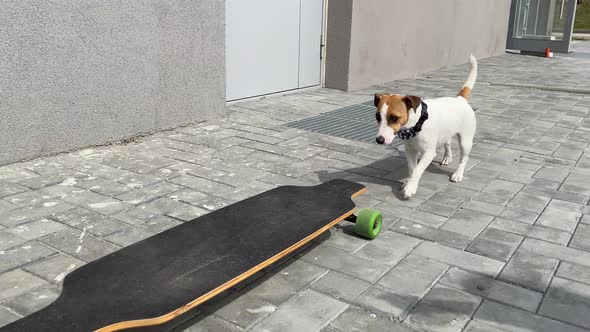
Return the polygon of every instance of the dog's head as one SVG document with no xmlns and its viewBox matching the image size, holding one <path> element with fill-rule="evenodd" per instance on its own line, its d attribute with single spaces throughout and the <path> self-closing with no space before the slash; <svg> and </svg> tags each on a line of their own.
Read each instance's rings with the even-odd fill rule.
<svg viewBox="0 0 590 332">
<path fill-rule="evenodd" d="M 382 94 L 376 93 L 374 97 L 374 104 L 376 108 L 376 118 L 379 128 L 378 135 L 376 139 L 378 144 L 391 144 L 395 136 L 400 129 L 407 124 L 411 114 L 412 109 L 415 114 L 421 102 L 421 98 L 416 96 L 407 96 L 387 94 Z"/>
</svg>

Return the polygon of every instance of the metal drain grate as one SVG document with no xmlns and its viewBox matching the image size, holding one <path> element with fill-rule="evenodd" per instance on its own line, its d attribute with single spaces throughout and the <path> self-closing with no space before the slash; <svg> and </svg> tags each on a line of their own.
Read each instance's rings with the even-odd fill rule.
<svg viewBox="0 0 590 332">
<path fill-rule="evenodd" d="M 289 127 L 306 130 L 314 132 L 364 142 L 371 143 L 375 141 L 376 133 L 376 125 L 373 102 L 372 101 L 345 107 L 300 120 L 285 124 Z"/>
<path fill-rule="evenodd" d="M 294 121 L 286 124 L 286 126 L 332 136 L 374 144 L 377 132 L 377 128 L 375 118 L 375 108 L 372 100 L 363 103 L 345 107 L 300 120 Z M 396 147 L 404 143 L 400 140 L 395 138 L 392 146 Z M 475 113 L 478 109 L 474 106 Z"/>
</svg>

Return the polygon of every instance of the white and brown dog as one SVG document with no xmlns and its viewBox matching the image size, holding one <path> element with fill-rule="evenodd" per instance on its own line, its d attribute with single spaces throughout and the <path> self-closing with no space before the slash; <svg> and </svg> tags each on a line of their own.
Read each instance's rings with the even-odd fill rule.
<svg viewBox="0 0 590 332">
<path fill-rule="evenodd" d="M 409 95 L 375 94 L 374 102 L 377 109 L 376 116 L 379 126 L 379 133 L 376 141 L 380 144 L 391 144 L 396 135 L 403 140 L 408 164 L 409 175 L 408 180 L 402 189 L 403 196 L 407 199 L 411 197 L 416 193 L 419 181 L 423 173 L 432 161 L 436 155 L 437 147 L 444 144 L 445 150 L 441 165 L 447 166 L 452 161 L 451 138 L 457 134 L 460 146 L 461 158 L 457 170 L 449 179 L 454 182 L 462 181 L 476 129 L 476 120 L 473 109 L 467 102 L 477 77 L 477 60 L 471 55 L 470 60 L 470 71 L 467 80 L 457 96 L 423 100 L 419 97 Z"/>
</svg>

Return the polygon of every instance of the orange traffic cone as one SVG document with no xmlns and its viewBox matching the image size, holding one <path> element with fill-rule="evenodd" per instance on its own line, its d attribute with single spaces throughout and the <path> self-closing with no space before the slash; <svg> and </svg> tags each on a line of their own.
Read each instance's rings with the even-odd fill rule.
<svg viewBox="0 0 590 332">
<path fill-rule="evenodd" d="M 545 56 L 548 58 L 553 57 L 553 52 L 550 51 L 550 48 L 546 48 L 545 52 Z"/>
</svg>

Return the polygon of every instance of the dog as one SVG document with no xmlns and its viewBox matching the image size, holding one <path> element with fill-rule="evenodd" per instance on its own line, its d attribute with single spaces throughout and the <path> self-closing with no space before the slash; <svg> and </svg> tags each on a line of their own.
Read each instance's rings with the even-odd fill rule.
<svg viewBox="0 0 590 332">
<path fill-rule="evenodd" d="M 473 109 L 468 101 L 477 77 L 477 59 L 471 54 L 469 63 L 470 70 L 466 81 L 456 97 L 446 97 L 424 100 L 417 96 L 375 93 L 374 98 L 374 104 L 376 108 L 376 118 L 378 125 L 378 135 L 375 141 L 379 144 L 391 144 L 396 135 L 403 140 L 408 167 L 409 174 L 407 182 L 402 186 L 402 195 L 406 200 L 416 194 L 420 178 L 426 169 L 435 157 L 437 148 L 444 143 L 444 154 L 441 165 L 447 166 L 452 162 L 451 140 L 456 134 L 460 145 L 461 159 L 457 168 L 450 178 L 451 182 L 461 182 L 472 146 L 476 128 L 476 118 Z"/>
</svg>

